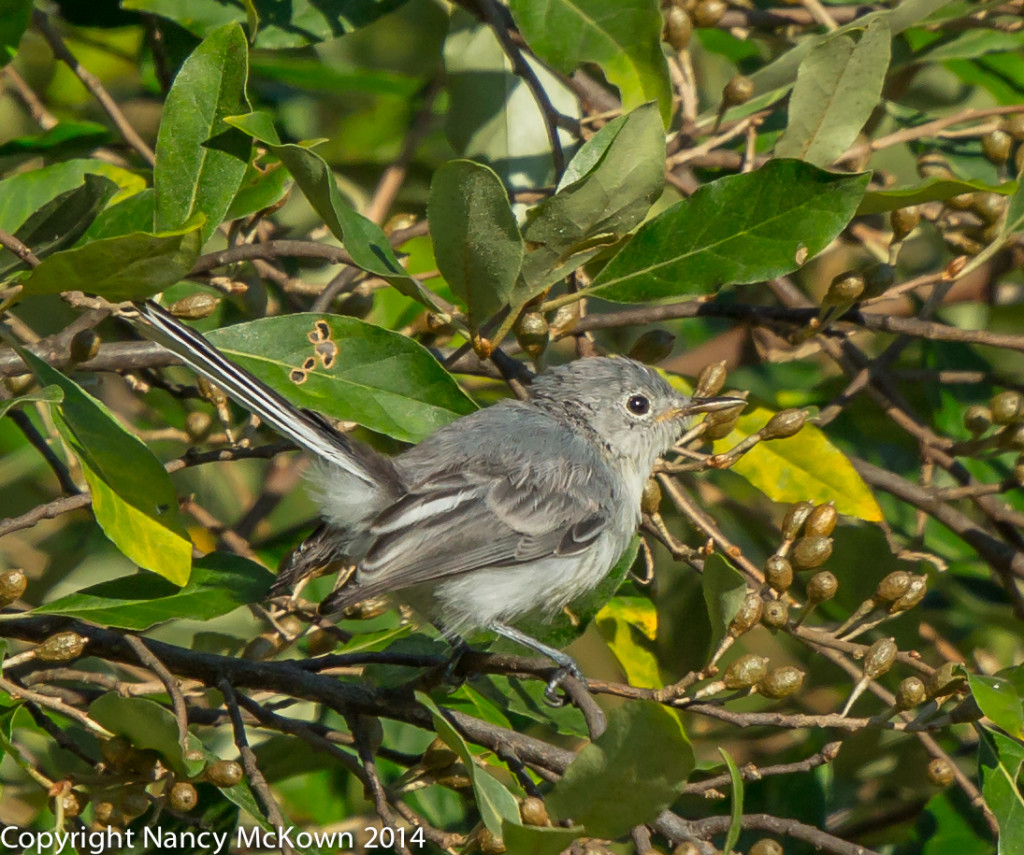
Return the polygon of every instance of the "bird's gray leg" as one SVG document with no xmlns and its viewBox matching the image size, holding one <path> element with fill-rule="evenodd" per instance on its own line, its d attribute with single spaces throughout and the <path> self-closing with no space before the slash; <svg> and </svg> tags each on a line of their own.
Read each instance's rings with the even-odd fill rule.
<svg viewBox="0 0 1024 855">
<path fill-rule="evenodd" d="M 557 690 L 566 676 L 571 676 L 586 684 L 586 680 L 574 659 L 564 652 L 545 644 L 530 636 L 510 626 L 500 622 L 493 622 L 488 628 L 497 634 L 544 655 L 551 659 L 558 667 L 555 673 L 549 681 L 545 689 L 544 695 L 547 702 L 554 706 L 562 706 L 565 702 L 565 698 L 557 694 Z"/>
</svg>

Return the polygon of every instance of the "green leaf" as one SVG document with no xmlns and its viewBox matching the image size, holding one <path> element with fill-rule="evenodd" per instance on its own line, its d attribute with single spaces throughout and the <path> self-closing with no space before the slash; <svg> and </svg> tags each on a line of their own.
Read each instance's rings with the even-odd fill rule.
<svg viewBox="0 0 1024 855">
<path fill-rule="evenodd" d="M 1024 665 L 1020 665 L 1013 669 L 996 676 L 990 676 L 968 673 L 968 679 L 972 693 L 982 712 L 998 726 L 1017 739 L 1024 739 Z"/>
<path fill-rule="evenodd" d="M 11 409 L 29 403 L 41 402 L 51 404 L 60 403 L 63 399 L 63 392 L 59 386 L 50 385 L 33 392 L 16 397 L 0 401 L 0 419 Z"/>
<path fill-rule="evenodd" d="M 409 338 L 350 317 L 300 313 L 239 324 L 209 333 L 207 338 L 229 356 L 298 406 L 311 408 L 337 419 L 355 421 L 370 429 L 404 441 L 416 442 L 459 416 L 473 412 L 475 405 L 427 350 Z M 336 349 L 331 367 L 327 368 L 308 337 L 314 330 L 314 323 L 322 320 L 327 322 Z M 312 359 L 314 364 L 298 384 L 292 377 L 292 371 L 303 371 L 303 364 Z"/>
<path fill-rule="evenodd" d="M 407 0 L 290 0 L 287 4 L 276 0 L 251 0 L 235 3 L 212 2 L 208 0 L 123 0 L 121 8 L 150 13 L 168 18 L 201 38 L 209 35 L 214 30 L 228 23 L 247 23 L 252 29 L 251 8 L 260 22 L 254 45 L 259 48 L 274 49 L 301 47 L 338 37 L 368 24 L 403 5 Z"/>
<path fill-rule="evenodd" d="M 637 597 L 614 597 L 596 616 L 596 624 L 626 675 L 630 685 L 645 688 L 659 688 L 663 686 L 653 643 L 657 632 L 657 614 L 655 606 L 649 599 Z"/>
<path fill-rule="evenodd" d="M 674 801 L 694 767 L 693 750 L 676 715 L 659 704 L 645 701 L 632 701 L 611 711 L 606 732 L 578 754 L 547 798 L 548 805 L 558 817 L 569 818 L 584 826 L 589 836 L 613 839 L 625 833 L 633 826 L 651 820 Z"/>
<path fill-rule="evenodd" d="M 92 494 L 92 508 L 97 521 L 109 539 L 133 562 L 181 586 L 188 580 L 191 564 L 192 545 L 179 518 L 177 494 L 164 468 L 143 443 L 121 426 L 105 406 L 68 378 L 28 351 L 19 350 L 23 359 L 41 383 L 60 387 L 65 398 L 58 408 L 58 428 L 65 441 L 78 458 Z"/>
<path fill-rule="evenodd" d="M 772 160 L 754 172 L 722 178 L 701 187 L 691 197 L 671 207 L 643 225 L 619 253 L 599 273 L 586 293 L 614 301 L 637 302 L 715 292 L 724 284 L 749 283 L 788 274 L 825 248 L 851 220 L 867 185 L 868 174 L 836 175 L 797 160 Z"/>
<path fill-rule="evenodd" d="M 475 758 L 462 738 L 440 710 L 429 697 L 421 693 L 417 693 L 417 699 L 429 710 L 438 736 L 460 756 L 472 783 L 478 809 L 487 828 L 497 837 L 501 838 L 503 823 L 521 824 L 518 804 L 514 795 L 493 777 L 477 765 Z"/>
<path fill-rule="evenodd" d="M 258 169 L 252 164 L 248 166 L 239 188 L 224 217 L 228 221 L 245 217 L 276 204 L 283 198 L 291 185 L 290 177 L 287 170 L 274 158 L 272 163 L 263 165 Z"/>
<path fill-rule="evenodd" d="M 22 283 L 25 295 L 54 294 L 76 290 L 98 295 L 113 301 L 140 299 L 151 296 L 178 282 L 187 275 L 198 256 L 202 241 L 199 222 L 195 221 L 178 229 L 160 233 L 136 233 L 96 240 L 84 245 L 54 254 L 37 266 Z"/>
<path fill-rule="evenodd" d="M 527 826 L 506 822 L 502 826 L 502 838 L 508 852 L 517 855 L 559 855 L 569 849 L 571 845 L 583 832 L 583 827 L 568 828 Z"/>
<path fill-rule="evenodd" d="M 978 729 L 981 737 L 979 744 L 979 771 L 982 792 L 986 803 L 997 819 L 1000 830 L 998 845 L 998 855 L 1020 855 L 1024 850 L 1024 798 L 1020 786 L 1021 769 L 1024 764 L 1024 744 L 1001 733 L 982 726 Z"/>
<path fill-rule="evenodd" d="M 551 285 L 621 238 L 642 221 L 663 189 L 665 148 L 663 125 L 655 105 L 650 103 L 610 122 L 584 145 L 570 163 L 555 195 L 539 204 L 528 213 L 523 233 L 530 249 L 522 265 L 526 289 L 517 296 L 516 303 L 522 303 Z"/>
<path fill-rule="evenodd" d="M 1017 32 L 1001 32 L 996 30 L 976 29 L 957 34 L 950 38 L 942 38 L 922 51 L 916 52 L 913 57 L 913 62 L 941 62 L 960 59 L 974 59 L 986 54 L 1010 51 L 1020 51 L 1024 43 L 1024 34 Z"/>
<path fill-rule="evenodd" d="M 774 148 L 777 157 L 794 157 L 822 166 L 832 162 L 850 146 L 878 103 L 890 58 L 890 32 L 885 18 L 876 18 L 863 32 L 858 41 L 847 35 L 836 35 L 817 46 L 801 64 L 790 100 L 788 126 Z"/>
<path fill-rule="evenodd" d="M 106 126 L 95 122 L 66 120 L 59 122 L 54 126 L 40 134 L 13 138 L 0 145 L 0 157 L 37 154 L 44 153 L 51 157 L 58 152 L 65 153 L 76 150 L 82 152 L 105 144 L 111 140 L 112 134 Z M 4 0 L 0 0 L 0 16 L 4 15 L 2 8 Z"/>
<path fill-rule="evenodd" d="M 492 169 L 466 160 L 454 160 L 440 167 L 435 173 L 431 184 L 428 211 L 431 235 L 438 268 L 454 292 L 467 305 L 470 327 L 475 330 L 489 317 L 508 305 L 521 265 L 524 251 L 522 238 L 503 185 Z"/>
<path fill-rule="evenodd" d="M 511 12 L 524 38 L 536 54 L 565 75 L 569 75 L 582 63 L 593 62 L 601 67 L 609 81 L 618 88 L 624 109 L 631 110 L 650 100 L 657 100 L 664 123 L 669 122 L 672 110 L 672 95 L 667 66 L 661 47 L 662 20 L 657 0 L 635 0 L 625 3 L 620 0 L 509 0 Z"/>
<path fill-rule="evenodd" d="M 337 239 L 341 241 L 357 266 L 386 280 L 403 294 L 435 309 L 432 297 L 416 280 L 409 276 L 399 263 L 385 234 L 376 224 L 361 215 L 344 202 L 331 169 L 323 158 L 303 145 L 281 143 L 270 116 L 260 111 L 240 116 L 228 117 L 226 121 L 269 147 L 287 168 L 311 205 Z"/>
<path fill-rule="evenodd" d="M 712 629 L 708 653 L 715 651 L 728 631 L 728 626 L 739 611 L 747 593 L 746 581 L 740 572 L 734 568 L 719 555 L 711 554 L 705 561 L 703 573 L 701 577 L 702 591 Z"/>
<path fill-rule="evenodd" d="M 0 0 L 0 69 L 14 58 L 17 53 L 19 44 L 31 20 L 33 8 L 33 0 Z"/>
<path fill-rule="evenodd" d="M 147 188 L 102 211 L 83 236 L 82 243 L 147 231 L 152 228 L 155 205 L 155 195 L 152 188 Z"/>
<path fill-rule="evenodd" d="M 238 607 L 261 602 L 275 579 L 273 574 L 251 560 L 227 553 L 211 553 L 195 561 L 187 584 L 182 588 L 144 573 L 99 583 L 45 604 L 34 610 L 34 614 L 56 614 L 82 619 L 101 625 L 140 631 L 162 622 L 175 619 L 209 620 L 228 613 Z"/>
<path fill-rule="evenodd" d="M 445 131 L 451 145 L 460 156 L 487 163 L 498 174 L 508 191 L 531 190 L 552 182 L 554 166 L 545 120 L 530 89 L 513 72 L 508 59 L 492 28 L 463 9 L 456 8 L 451 16 L 449 30 L 443 49 L 449 106 L 445 114 Z M 577 97 L 546 67 L 527 55 L 526 60 L 552 106 L 563 115 L 578 117 L 581 109 Z M 569 140 L 563 137 L 563 147 Z"/>
<path fill-rule="evenodd" d="M 224 218 L 245 174 L 252 146 L 250 136 L 224 122 L 225 117 L 249 111 L 249 104 L 245 92 L 248 64 L 246 38 L 240 26 L 232 24 L 213 31 L 187 58 L 176 76 L 166 99 L 157 139 L 154 184 L 156 194 L 155 229 L 160 231 L 178 228 L 198 212 L 206 216 L 201 232 L 203 242 L 209 239 Z"/>
<path fill-rule="evenodd" d="M 831 443 L 822 430 L 808 423 L 796 436 L 760 443 L 738 460 L 731 468 L 776 502 L 810 501 L 816 503 L 835 502 L 838 512 L 871 522 L 880 522 L 884 516 L 870 489 L 853 467 L 846 455 Z M 764 408 L 757 407 L 740 417 L 732 433 L 715 443 L 715 453 L 722 453 L 764 426 L 775 413 Z"/>
<path fill-rule="evenodd" d="M 866 192 L 856 213 L 857 216 L 883 213 L 900 208 L 932 201 L 941 201 L 962 194 L 976 192 L 994 192 L 1003 195 L 1013 194 L 1019 185 L 1014 181 L 998 184 L 989 184 L 985 182 L 931 177 L 916 185 L 906 187 L 883 190 L 870 190 Z"/>
<path fill-rule="evenodd" d="M 18 173 L 0 182 L 0 228 L 14 234 L 33 213 L 61 194 L 76 189 L 82 185 L 85 175 L 91 174 L 104 176 L 113 180 L 122 191 L 110 201 L 115 204 L 145 189 L 146 183 L 144 178 L 130 171 L 99 160 L 77 159 Z"/>
<path fill-rule="evenodd" d="M 191 777 L 201 772 L 206 760 L 187 760 L 178 739 L 178 727 L 173 714 L 161 705 L 149 699 L 137 697 L 122 697 L 115 693 L 108 693 L 97 698 L 89 707 L 89 716 L 108 730 L 128 739 L 135 748 L 155 750 L 174 772 L 183 777 Z M 202 743 L 190 733 L 188 739 L 188 750 L 202 752 Z"/>
<path fill-rule="evenodd" d="M 742 823 L 744 796 L 743 779 L 735 762 L 729 753 L 723 748 L 719 746 L 718 750 L 726 764 L 730 778 L 732 794 L 730 816 L 730 825 L 722 851 L 728 855 L 732 852 L 739 839 L 742 829 Z"/>
<path fill-rule="evenodd" d="M 117 185 L 109 179 L 100 175 L 86 174 L 82 186 L 62 193 L 39 209 L 20 227 L 15 236 L 33 251 L 37 258 L 42 259 L 76 242 L 86 231 L 106 204 L 118 191 Z M 0 252 L 0 278 L 10 272 L 26 265 L 15 253 L 5 249 Z"/>
</svg>

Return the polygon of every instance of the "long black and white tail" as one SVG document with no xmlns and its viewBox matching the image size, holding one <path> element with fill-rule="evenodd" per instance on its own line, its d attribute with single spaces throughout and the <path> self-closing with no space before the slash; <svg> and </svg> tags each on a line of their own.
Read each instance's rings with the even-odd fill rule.
<svg viewBox="0 0 1024 855">
<path fill-rule="evenodd" d="M 370 449 L 356 446 L 323 419 L 315 414 L 297 407 L 247 371 L 234 364 L 201 336 L 154 302 L 148 301 L 135 304 L 145 324 L 138 325 L 143 333 L 181 358 L 185 364 L 206 377 L 233 399 L 279 431 L 321 459 L 336 465 L 370 486 L 380 487 L 382 477 L 386 480 L 393 471 L 385 460 Z"/>
</svg>

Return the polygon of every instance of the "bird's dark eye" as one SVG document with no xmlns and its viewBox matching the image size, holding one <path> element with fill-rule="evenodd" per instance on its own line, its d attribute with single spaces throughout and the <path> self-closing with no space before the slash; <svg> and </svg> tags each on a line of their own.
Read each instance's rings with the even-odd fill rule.
<svg viewBox="0 0 1024 855">
<path fill-rule="evenodd" d="M 650 409 L 650 402 L 648 398 L 642 395 L 637 394 L 630 397 L 627 402 L 627 408 L 633 415 L 644 415 L 648 413 Z"/>
</svg>

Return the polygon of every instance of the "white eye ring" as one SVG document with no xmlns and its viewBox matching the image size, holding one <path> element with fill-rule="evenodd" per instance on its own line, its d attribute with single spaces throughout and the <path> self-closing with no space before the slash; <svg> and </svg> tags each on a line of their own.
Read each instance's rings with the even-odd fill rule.
<svg viewBox="0 0 1024 855">
<path fill-rule="evenodd" d="M 650 410 L 650 399 L 641 394 L 633 394 L 626 400 L 626 407 L 629 412 L 636 416 L 643 416 L 648 414 Z"/>
</svg>

